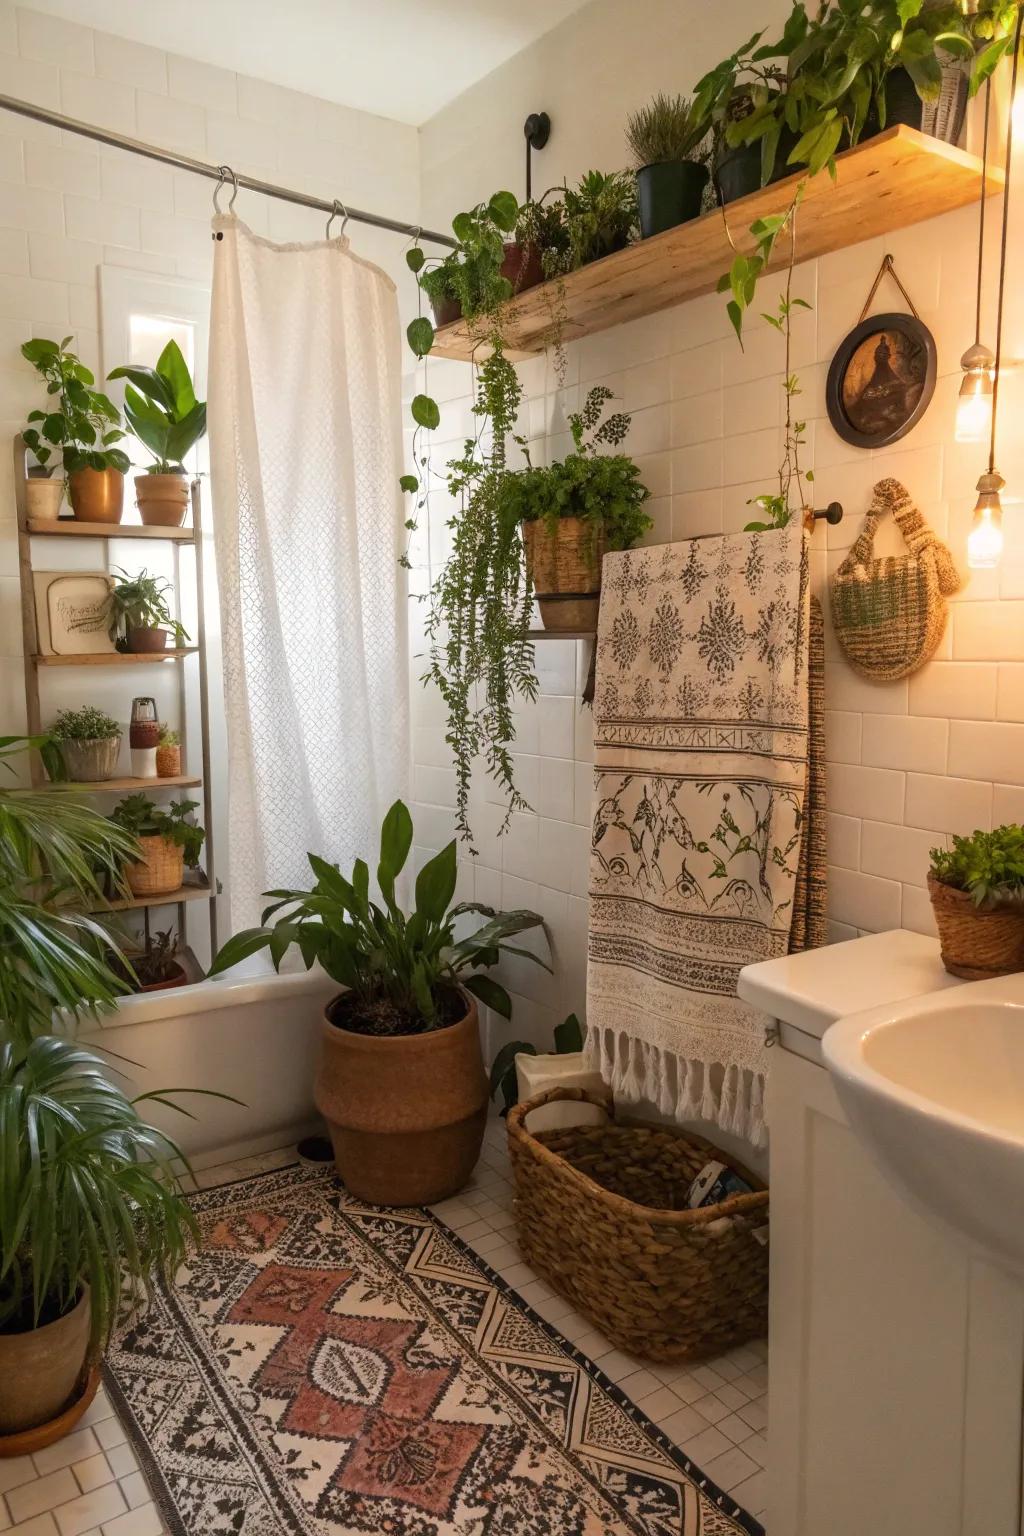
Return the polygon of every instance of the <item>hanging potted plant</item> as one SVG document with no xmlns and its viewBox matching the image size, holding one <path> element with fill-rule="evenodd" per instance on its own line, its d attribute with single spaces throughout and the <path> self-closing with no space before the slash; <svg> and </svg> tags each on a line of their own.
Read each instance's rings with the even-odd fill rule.
<svg viewBox="0 0 1024 1536">
<path fill-rule="evenodd" d="M 72 781 L 85 783 L 100 782 L 112 778 L 116 772 L 123 733 L 118 722 L 101 710 L 88 706 L 75 710 L 60 711 L 48 732 L 59 747 L 67 777 Z"/>
<path fill-rule="evenodd" d="M 709 176 L 708 160 L 710 151 L 706 142 L 710 126 L 709 114 L 698 115 L 691 101 L 679 95 L 671 97 L 659 93 L 650 104 L 633 115 L 627 121 L 626 138 L 637 165 L 636 173 L 641 237 L 645 239 L 699 216 Z"/>
<path fill-rule="evenodd" d="M 155 463 L 135 479 L 137 503 L 143 525 L 180 526 L 184 521 L 189 495 L 188 475 L 183 460 L 206 432 L 206 404 L 197 400 L 188 367 L 176 342 L 171 339 L 161 353 L 155 369 L 130 364 L 112 370 L 107 380 L 125 379 L 125 417 L 135 437 L 154 455 Z"/>
<path fill-rule="evenodd" d="M 530 911 L 497 912 L 470 902 L 452 906 L 458 874 L 455 841 L 424 865 L 415 879 L 415 910 L 406 915 L 397 904 L 395 887 L 412 847 L 413 827 L 407 808 L 399 800 L 384 819 L 376 878 L 384 905 L 370 899 L 368 865 L 357 860 L 350 880 L 319 857 L 308 856 L 316 883 L 311 890 L 275 891 L 261 927 L 233 936 L 214 959 L 210 977 L 267 948 L 276 966 L 295 943 L 307 968 L 315 962 L 346 990 L 327 1007 L 315 1087 L 316 1104 L 328 1124 L 339 1174 L 355 1198 L 382 1205 L 424 1205 L 455 1194 L 469 1179 L 479 1154 L 487 1113 L 488 1086 L 480 1050 L 477 998 L 507 1018 L 512 1002 L 502 986 L 480 972 L 497 963 L 508 939 L 543 922 Z M 475 912 L 486 918 L 481 927 L 457 940 L 456 920 Z"/>
<path fill-rule="evenodd" d="M 928 888 L 940 940 L 943 964 L 949 973 L 971 981 L 1024 970 L 1024 829 L 1013 823 L 988 832 L 976 831 L 971 837 L 953 836 L 952 847 L 931 849 Z"/>
<path fill-rule="evenodd" d="M 601 583 L 601 564 L 605 551 L 631 548 L 652 525 L 642 507 L 650 494 L 641 482 L 638 467 L 628 455 L 598 451 L 620 445 L 627 435 L 631 417 L 619 412 L 600 419 L 612 392 L 602 385 L 590 390 L 582 411 L 568 418 L 575 450 L 561 462 L 546 466 L 532 466 L 526 441 L 519 439 L 528 460 L 526 469 L 505 476 L 498 495 L 499 515 L 509 527 L 521 526 L 529 584 L 536 595 L 544 628 L 554 630 L 595 630 Z"/>
<path fill-rule="evenodd" d="M 182 625 L 171 616 L 166 596 L 170 585 L 161 578 L 151 576 L 144 570 L 134 577 L 115 567 L 111 596 L 109 618 L 109 633 L 119 649 L 130 653 L 154 653 L 166 650 L 169 641 L 172 637 L 180 647 L 188 642 L 189 635 Z"/>
<path fill-rule="evenodd" d="M 25 441 L 38 459 L 40 447 L 60 448 L 72 508 L 77 519 L 90 522 L 119 523 L 122 517 L 124 472 L 131 466 L 127 454 L 112 445 L 123 439 L 120 413 L 107 396 L 94 388 L 94 375 L 68 347 L 70 335 L 59 342 L 37 338 L 23 344 L 20 351 L 46 382 L 47 394 L 53 397 L 53 410 L 29 412 Z"/>
<path fill-rule="evenodd" d="M 161 895 L 176 891 L 183 885 L 184 867 L 197 868 L 206 832 L 191 817 L 199 802 L 185 800 L 172 802 L 166 810 L 156 804 L 143 792 L 122 799 L 111 814 L 111 820 L 133 836 L 137 841 L 136 857 L 125 863 L 124 876 L 132 893 L 137 896 Z"/>
</svg>

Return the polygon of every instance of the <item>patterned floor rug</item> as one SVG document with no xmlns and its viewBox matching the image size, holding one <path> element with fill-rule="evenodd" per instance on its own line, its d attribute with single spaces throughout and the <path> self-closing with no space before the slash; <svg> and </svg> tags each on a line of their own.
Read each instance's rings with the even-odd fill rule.
<svg viewBox="0 0 1024 1536">
<path fill-rule="evenodd" d="M 576 1536 L 759 1536 L 763 1528 L 715 1487 L 594 1366 L 546 1324 L 440 1221 L 424 1210 L 383 1210 L 354 1201 L 329 1173 L 295 1167 L 209 1190 L 193 1197 L 205 1244 L 169 1291 L 159 1290 L 147 1314 L 123 1326 L 108 1352 L 108 1388 L 174 1536 Z"/>
</svg>

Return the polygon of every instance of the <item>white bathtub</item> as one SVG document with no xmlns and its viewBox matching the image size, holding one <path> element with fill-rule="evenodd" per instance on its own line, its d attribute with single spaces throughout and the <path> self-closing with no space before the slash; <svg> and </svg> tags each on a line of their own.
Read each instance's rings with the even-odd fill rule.
<svg viewBox="0 0 1024 1536">
<path fill-rule="evenodd" d="M 82 1044 L 100 1048 L 125 1077 L 131 1090 L 201 1088 L 234 1095 L 242 1106 L 189 1094 L 180 1098 L 196 1119 L 192 1120 L 154 1105 L 142 1107 L 146 1117 L 172 1135 L 197 1168 L 278 1147 L 319 1127 L 312 1096 L 313 1074 L 323 1006 L 340 988 L 319 972 L 208 981 L 125 999 L 95 1027 L 80 1033 Z"/>
</svg>

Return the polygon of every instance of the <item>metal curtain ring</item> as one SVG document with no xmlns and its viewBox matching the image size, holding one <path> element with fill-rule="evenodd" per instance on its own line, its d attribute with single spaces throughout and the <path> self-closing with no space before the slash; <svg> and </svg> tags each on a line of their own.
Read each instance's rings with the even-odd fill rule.
<svg viewBox="0 0 1024 1536">
<path fill-rule="evenodd" d="M 215 211 L 218 215 L 222 213 L 219 202 L 219 193 L 229 178 L 233 189 L 228 206 L 228 214 L 233 213 L 234 206 L 238 193 L 238 182 L 236 173 L 228 165 L 220 165 L 218 169 L 218 182 L 213 193 L 213 202 Z"/>
<path fill-rule="evenodd" d="M 350 218 L 347 208 L 340 199 L 334 199 L 331 212 L 327 221 L 325 239 L 331 240 L 331 228 L 335 218 L 342 217 L 343 221 L 339 238 L 343 238 Z"/>
</svg>

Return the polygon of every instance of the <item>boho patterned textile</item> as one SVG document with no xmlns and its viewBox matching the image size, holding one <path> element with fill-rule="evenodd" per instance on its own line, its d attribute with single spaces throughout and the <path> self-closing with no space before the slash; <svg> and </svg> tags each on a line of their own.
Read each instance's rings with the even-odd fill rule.
<svg viewBox="0 0 1024 1536">
<path fill-rule="evenodd" d="M 808 730 L 808 764 L 800 854 L 789 943 L 790 954 L 822 946 L 827 942 L 827 823 L 825 735 L 824 624 L 822 609 L 818 598 L 812 596 L 810 606 L 808 677 L 809 705 Z"/>
<path fill-rule="evenodd" d="M 171 1530 L 177 1536 L 601 1536 L 763 1536 L 762 1527 L 702 1476 L 598 1370 L 541 1320 L 438 1220 L 423 1210 L 384 1210 L 354 1201 L 328 1172 L 288 1168 L 194 1196 L 205 1245 L 141 1319 L 123 1325 L 108 1352 L 108 1383 Z"/>
<path fill-rule="evenodd" d="M 763 1103 L 769 1018 L 736 998 L 737 974 L 748 963 L 784 954 L 788 948 L 803 824 L 808 752 L 809 551 L 798 523 L 779 531 L 708 538 L 605 556 L 598 640 L 595 710 L 595 805 L 591 858 L 587 1052 L 617 1094 L 628 1101 L 650 1100 L 668 1115 L 709 1120 L 759 1146 L 766 1142 Z"/>
</svg>

